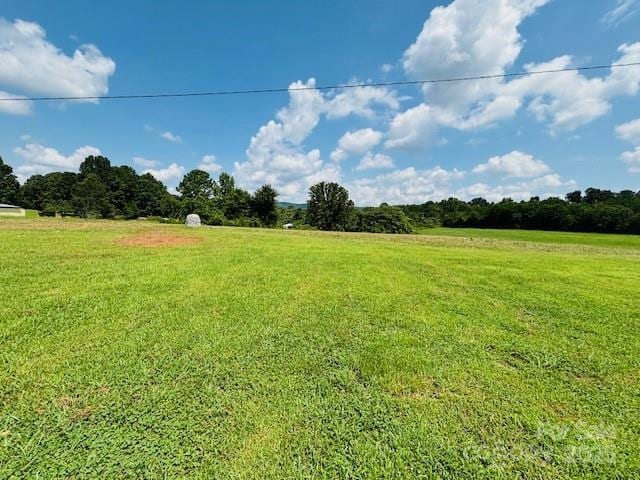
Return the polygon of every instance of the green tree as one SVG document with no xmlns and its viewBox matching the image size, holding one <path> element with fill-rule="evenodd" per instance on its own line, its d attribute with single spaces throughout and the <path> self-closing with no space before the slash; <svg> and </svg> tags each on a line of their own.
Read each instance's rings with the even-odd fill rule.
<svg viewBox="0 0 640 480">
<path fill-rule="evenodd" d="M 44 203 L 44 197 L 47 187 L 47 179 L 42 175 L 33 175 L 27 179 L 25 183 L 21 187 L 19 193 L 19 201 L 23 207 L 31 209 L 42 210 Z"/>
<path fill-rule="evenodd" d="M 184 176 L 177 189 L 182 195 L 181 200 L 183 216 L 193 213 L 198 214 L 205 224 L 217 223 L 218 216 L 214 203 L 213 196 L 215 191 L 217 191 L 217 186 L 208 173 L 202 170 L 196 169 L 189 172 Z"/>
<path fill-rule="evenodd" d="M 582 201 L 582 192 L 579 190 L 577 190 L 566 194 L 565 199 L 570 203 L 581 203 Z"/>
<path fill-rule="evenodd" d="M 469 202 L 471 205 L 484 207 L 484 206 L 488 205 L 489 202 L 485 199 L 481 197 L 476 197 L 478 198 L 474 198 Z"/>
<path fill-rule="evenodd" d="M 595 188 L 588 188 L 585 190 L 584 201 L 591 204 L 609 201 L 615 197 L 611 191 L 607 190 L 603 190 Z"/>
<path fill-rule="evenodd" d="M 135 218 L 139 216 L 139 209 L 136 203 L 136 189 L 138 185 L 138 176 L 134 169 L 128 166 L 111 167 L 112 175 L 112 188 L 110 192 L 111 200 L 118 214 L 124 215 L 128 218 Z"/>
<path fill-rule="evenodd" d="M 633 211 L 626 207 L 619 205 L 612 205 L 604 203 L 606 204 L 599 204 L 593 208 L 593 220 L 596 231 L 620 233 L 627 231 L 633 220 Z"/>
<path fill-rule="evenodd" d="M 106 185 L 110 184 L 114 177 L 110 161 L 107 157 L 101 156 L 94 156 L 92 155 L 85 158 L 85 159 L 81 164 L 79 168 L 80 175 L 84 177 L 90 174 L 94 174 Z"/>
<path fill-rule="evenodd" d="M 172 197 L 167 191 L 165 186 L 158 180 L 150 174 L 146 173 L 137 178 L 135 191 L 134 200 L 139 211 L 139 215 L 146 216 L 160 216 L 169 215 L 167 207 L 169 203 L 166 197 Z"/>
<path fill-rule="evenodd" d="M 53 172 L 44 176 L 44 185 L 45 189 L 43 193 L 41 210 L 46 213 L 52 214 L 59 213 L 68 213 L 73 211 L 72 202 L 72 196 L 73 189 L 78 180 L 78 175 L 71 172 Z"/>
<path fill-rule="evenodd" d="M 215 183 L 207 172 L 197 169 L 193 169 L 184 176 L 177 189 L 181 194 L 183 198 L 203 198 L 210 199 L 213 195 L 215 187 Z"/>
<path fill-rule="evenodd" d="M 20 187 L 16 177 L 13 173 L 12 167 L 4 163 L 1 156 L 0 158 L 0 203 L 5 203 L 12 204 L 18 202 L 18 194 Z"/>
<path fill-rule="evenodd" d="M 98 216 L 107 217 L 112 216 L 114 210 L 112 205 L 109 200 L 109 192 L 96 173 L 90 173 L 85 175 L 83 179 L 74 186 L 73 193 L 73 203 L 79 215 L 85 217 Z"/>
<path fill-rule="evenodd" d="M 252 211 L 251 205 L 252 199 L 251 195 L 246 191 L 236 187 L 234 178 L 223 171 L 219 176 L 217 184 L 214 181 L 214 193 L 213 197 L 215 208 L 227 219 L 232 220 L 236 220 L 241 218 L 250 216 Z"/>
<path fill-rule="evenodd" d="M 30 177 L 20 189 L 20 201 L 25 207 L 35 209 L 47 213 L 53 214 L 57 212 L 66 213 L 74 211 L 71 204 L 73 189 L 78 180 L 78 175 L 71 172 L 53 172 L 45 175 L 35 175 Z"/>
<path fill-rule="evenodd" d="M 329 183 L 321 182 L 309 188 L 309 195 L 307 212 L 307 220 L 310 225 L 322 230 L 334 230 L 341 231 L 345 230 L 348 224 L 350 215 L 354 207 L 353 203 L 349 198 L 348 190 L 336 183 Z"/>
<path fill-rule="evenodd" d="M 225 172 L 221 172 L 218 179 L 217 190 L 216 194 L 221 197 L 228 197 L 232 195 L 236 188 L 234 177 Z"/>
<path fill-rule="evenodd" d="M 217 205 L 227 219 L 238 219 L 242 217 L 247 217 L 251 215 L 251 203 L 252 197 L 246 190 L 235 188 L 221 198 Z"/>
<path fill-rule="evenodd" d="M 251 200 L 251 208 L 261 221 L 263 225 L 270 226 L 276 225 L 277 217 L 277 212 L 276 199 L 278 195 L 276 191 L 269 185 L 262 185 L 254 194 Z"/>
</svg>

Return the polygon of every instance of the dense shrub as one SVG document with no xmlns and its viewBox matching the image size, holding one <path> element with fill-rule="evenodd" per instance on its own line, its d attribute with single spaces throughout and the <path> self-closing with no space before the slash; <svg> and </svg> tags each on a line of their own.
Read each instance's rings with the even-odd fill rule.
<svg viewBox="0 0 640 480">
<path fill-rule="evenodd" d="M 411 233 L 413 229 L 408 217 L 401 209 L 384 204 L 379 207 L 371 207 L 356 209 L 353 215 L 353 220 L 349 229 L 353 231 L 376 233 Z"/>
</svg>

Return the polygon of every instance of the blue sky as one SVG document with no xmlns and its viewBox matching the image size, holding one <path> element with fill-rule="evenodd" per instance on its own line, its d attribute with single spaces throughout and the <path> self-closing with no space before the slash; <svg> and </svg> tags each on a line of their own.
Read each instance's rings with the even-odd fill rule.
<svg viewBox="0 0 640 480">
<path fill-rule="evenodd" d="M 559 195 L 580 187 L 640 190 L 640 66 L 626 69 L 450 84 L 426 88 L 414 86 L 200 98 L 58 103 L 0 102 L 0 154 L 23 179 L 31 174 L 59 170 L 75 170 L 86 154 L 102 153 L 115 163 L 150 171 L 173 189 L 188 170 L 201 166 L 216 176 L 222 170 L 235 174 L 238 184 L 251 190 L 264 183 L 274 184 L 283 200 L 304 201 L 309 184 L 325 179 L 345 184 L 358 204 L 415 203 L 455 196 L 468 199 Z M 0 96 L 64 96 L 221 90 L 424 79 L 640 61 L 640 0 L 579 0 L 331 1 L 315 2 L 213 1 L 190 2 L 166 1 L 54 2 L 5 0 L 0 8 Z"/>
</svg>

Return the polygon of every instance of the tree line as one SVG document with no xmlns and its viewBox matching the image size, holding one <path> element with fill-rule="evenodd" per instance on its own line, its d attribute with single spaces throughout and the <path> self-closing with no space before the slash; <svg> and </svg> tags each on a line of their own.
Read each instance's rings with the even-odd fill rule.
<svg viewBox="0 0 640 480">
<path fill-rule="evenodd" d="M 18 204 L 25 208 L 37 210 L 44 215 L 70 215 L 88 218 L 119 218 L 128 219 L 157 217 L 166 221 L 182 221 L 190 213 L 198 214 L 204 224 L 261 227 L 270 227 L 292 222 L 296 228 L 313 228 L 325 230 L 408 233 L 412 231 L 409 219 L 400 209 L 386 205 L 361 209 L 356 209 L 345 188 L 334 183 L 320 183 L 310 188 L 307 208 L 280 208 L 277 203 L 278 193 L 269 185 L 263 185 L 252 194 L 236 186 L 233 176 L 223 172 L 215 181 L 207 171 L 196 169 L 186 173 L 177 188 L 178 195 L 171 194 L 163 183 L 148 173 L 140 175 L 130 166 L 113 166 L 107 157 L 90 155 L 81 164 L 78 172 L 55 172 L 29 177 L 23 185 L 19 184 L 12 168 L 0 159 L 0 203 Z"/>
<path fill-rule="evenodd" d="M 23 207 L 37 210 L 45 215 L 74 215 L 82 217 L 121 218 L 157 217 L 169 221 L 181 221 L 190 213 L 197 213 L 205 224 L 268 227 L 291 223 L 297 228 L 313 228 L 323 230 L 383 233 L 410 233 L 416 229 L 443 226 L 452 227 L 500 228 L 619 233 L 640 233 L 640 193 L 628 190 L 617 192 L 592 188 L 568 193 L 564 199 L 556 198 L 541 199 L 537 197 L 517 202 L 507 198 L 495 203 L 479 197 L 468 202 L 454 198 L 417 205 L 391 206 L 385 203 L 377 207 L 357 208 L 344 187 L 334 183 L 321 182 L 310 187 L 306 208 L 277 206 L 278 193 L 269 185 L 263 185 L 252 194 L 236 186 L 233 176 L 223 172 L 216 181 L 206 172 L 198 169 L 188 172 L 177 187 L 178 195 L 170 194 L 163 183 L 148 173 L 140 175 L 130 166 L 114 166 L 104 156 L 88 156 L 80 166 L 78 173 L 58 172 L 32 176 L 21 186 L 11 168 L 0 159 L 0 203 L 18 204 Z"/>
<path fill-rule="evenodd" d="M 174 195 L 168 192 L 164 184 L 148 173 L 140 175 L 130 166 L 113 166 L 107 157 L 99 156 L 89 156 L 81 163 L 78 173 L 68 172 L 55 172 L 29 177 L 23 185 L 19 184 L 11 167 L 0 160 L 0 203 L 16 203 L 25 208 L 38 210 L 42 215 L 71 215 L 88 218 L 117 218 L 132 219 L 142 217 L 157 217 L 169 220 L 180 220 L 190 213 L 198 213 L 205 223 L 214 225 L 229 224 L 239 224 L 251 226 L 273 226 L 277 221 L 276 201 L 277 193 L 267 184 L 253 194 L 236 187 L 233 177 L 222 172 L 217 181 L 212 179 L 208 173 L 201 170 L 192 170 L 184 176 L 177 189 L 181 195 Z"/>
<path fill-rule="evenodd" d="M 616 192 L 594 188 L 588 188 L 584 191 L 574 191 L 567 194 L 564 199 L 556 198 L 541 199 L 537 197 L 533 197 L 526 201 L 517 202 L 507 198 L 497 202 L 490 202 L 480 197 L 467 202 L 452 198 L 438 202 L 429 202 L 419 205 L 404 205 L 399 207 L 407 214 L 414 226 L 426 228 L 438 226 L 459 227 L 521 229 L 614 233 L 640 233 L 640 193 L 627 190 Z"/>
</svg>

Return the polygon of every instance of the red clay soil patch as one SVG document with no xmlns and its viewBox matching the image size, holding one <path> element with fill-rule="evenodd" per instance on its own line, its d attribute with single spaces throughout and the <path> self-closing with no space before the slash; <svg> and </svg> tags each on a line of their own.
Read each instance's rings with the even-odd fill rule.
<svg viewBox="0 0 640 480">
<path fill-rule="evenodd" d="M 140 233 L 135 235 L 123 238 L 117 242 L 122 246 L 135 247 L 153 247 L 174 246 L 189 245 L 198 243 L 202 241 L 202 238 L 187 236 L 175 235 L 160 233 Z"/>
</svg>

